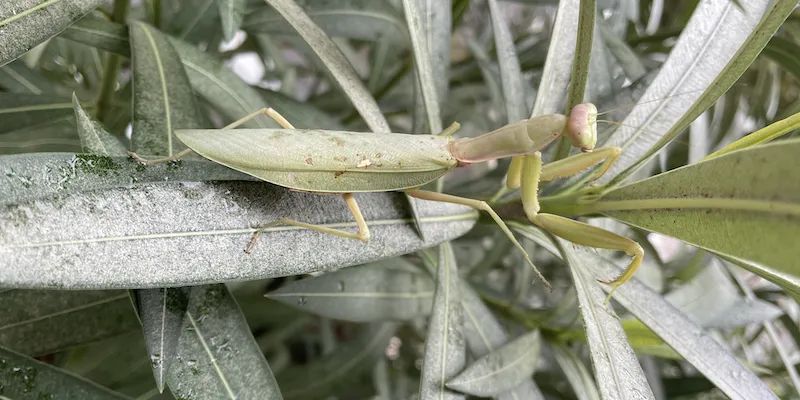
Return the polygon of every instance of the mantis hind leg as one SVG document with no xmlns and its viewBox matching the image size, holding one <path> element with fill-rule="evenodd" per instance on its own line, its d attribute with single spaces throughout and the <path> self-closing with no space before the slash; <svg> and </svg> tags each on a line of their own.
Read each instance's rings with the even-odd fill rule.
<svg viewBox="0 0 800 400">
<path fill-rule="evenodd" d="M 278 225 L 287 225 L 305 228 L 346 238 L 357 239 L 367 243 L 370 238 L 370 233 L 366 222 L 352 193 L 344 193 L 343 197 L 358 226 L 358 232 L 354 233 L 319 225 L 302 222 L 286 218 L 281 218 L 262 226 L 257 230 L 253 234 L 250 241 L 244 251 L 249 254 L 255 245 L 260 234 L 271 227 Z"/>
<path fill-rule="evenodd" d="M 233 129 L 261 115 L 265 115 L 276 121 L 281 127 L 288 129 L 295 129 L 284 117 L 272 108 L 262 108 L 222 128 L 223 129 Z M 134 152 L 127 152 L 128 156 L 140 163 L 144 165 L 150 165 L 162 163 L 178 161 L 179 160 L 192 152 L 192 150 L 187 148 L 187 149 L 173 155 L 165 157 L 150 159 L 146 159 Z"/>
<path fill-rule="evenodd" d="M 407 190 L 404 192 L 411 196 L 426 200 L 431 200 L 463 205 L 474 208 L 474 209 L 487 212 L 500 228 L 520 251 L 527 262 L 534 270 L 538 277 L 550 291 L 552 288 L 549 283 L 540 272 L 533 263 L 530 257 L 505 223 L 488 204 L 484 201 L 466 198 L 435 192 L 420 190 Z"/>
<path fill-rule="evenodd" d="M 574 156 L 543 166 L 540 152 L 525 157 L 521 170 L 522 184 L 521 191 L 523 207 L 529 219 L 538 226 L 557 236 L 577 244 L 592 247 L 623 251 L 634 257 L 620 276 L 612 281 L 600 281 L 613 287 L 606 300 L 607 304 L 616 288 L 630 279 L 641 264 L 643 256 L 643 249 L 639 244 L 632 240 L 597 227 L 588 224 L 552 214 L 539 214 L 538 191 L 539 181 L 566 177 L 605 161 L 605 165 L 592 177 L 595 179 L 604 173 L 608 168 L 619 156 L 620 148 L 603 148 L 595 151 Z"/>
</svg>

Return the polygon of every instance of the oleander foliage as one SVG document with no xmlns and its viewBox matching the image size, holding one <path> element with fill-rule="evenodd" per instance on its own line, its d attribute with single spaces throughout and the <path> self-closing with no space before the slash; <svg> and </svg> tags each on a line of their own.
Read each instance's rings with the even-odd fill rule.
<svg viewBox="0 0 800 400">
<path fill-rule="evenodd" d="M 261 399 L 540 399 L 795 398 L 799 395 L 800 207 L 800 141 L 794 132 L 800 122 L 800 17 L 792 0 L 711 1 L 585 0 L 4 0 L 0 12 L 0 319 L 0 397 L 18 399 Z M 339 197 L 297 192 L 263 182 L 198 157 L 144 168 L 126 156 L 127 151 L 162 157 L 185 149 L 173 130 L 220 127 L 262 108 L 273 107 L 300 129 L 435 133 L 455 120 L 461 123 L 460 137 L 476 135 L 531 116 L 560 113 L 583 101 L 595 102 L 605 113 L 598 146 L 621 146 L 622 157 L 602 178 L 589 183 L 587 173 L 540 186 L 542 210 L 586 221 L 638 241 L 647 252 L 641 269 L 604 304 L 608 288 L 597 281 L 614 277 L 630 260 L 625 254 L 576 245 L 541 231 L 524 219 L 518 193 L 503 188 L 509 160 L 461 167 L 428 188 L 489 201 L 507 222 L 555 289 L 548 292 L 493 221 L 465 207 L 408 198 L 398 193 L 362 193 L 355 195 L 373 233 L 369 244 L 312 231 L 274 227 L 263 234 L 250 255 L 242 251 L 255 227 L 281 217 L 354 229 L 354 221 Z M 572 152 L 561 140 L 544 151 L 545 161 L 562 159 Z M 275 122 L 263 116 L 244 124 L 249 128 L 277 128 Z"/>
</svg>

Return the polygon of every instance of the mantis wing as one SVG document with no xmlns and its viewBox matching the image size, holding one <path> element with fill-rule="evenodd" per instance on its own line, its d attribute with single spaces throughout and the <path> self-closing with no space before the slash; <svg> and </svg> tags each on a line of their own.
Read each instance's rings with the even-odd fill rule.
<svg viewBox="0 0 800 400">
<path fill-rule="evenodd" d="M 451 155 L 448 149 L 449 138 L 429 135 L 385 134 L 314 130 L 268 129 L 236 129 L 228 130 L 198 129 L 176 131 L 177 137 L 190 148 L 205 158 L 274 184 L 298 190 L 335 193 L 392 191 L 418 187 L 441 177 L 458 164 Z"/>
</svg>

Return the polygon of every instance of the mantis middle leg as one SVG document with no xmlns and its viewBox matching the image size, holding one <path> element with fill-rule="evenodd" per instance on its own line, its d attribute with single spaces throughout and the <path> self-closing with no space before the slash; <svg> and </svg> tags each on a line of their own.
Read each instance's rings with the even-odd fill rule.
<svg viewBox="0 0 800 400">
<path fill-rule="evenodd" d="M 620 276 L 613 280 L 600 282 L 610 285 L 612 289 L 605 302 L 608 301 L 616 288 L 630 279 L 641 264 L 643 256 L 643 248 L 633 240 L 585 223 L 551 214 L 539 213 L 538 192 L 538 181 L 547 181 L 558 178 L 570 176 L 580 171 L 603 162 L 605 163 L 591 179 L 595 179 L 602 175 L 619 156 L 620 148 L 602 148 L 594 151 L 577 155 L 543 166 L 540 152 L 525 157 L 522 172 L 522 182 L 521 191 L 523 207 L 529 219 L 538 226 L 562 238 L 577 244 L 598 248 L 623 251 L 633 257 L 630 263 Z"/>
<path fill-rule="evenodd" d="M 474 209 L 487 212 L 512 242 L 522 253 L 527 263 L 532 267 L 539 278 L 549 290 L 553 290 L 551 286 L 533 263 L 529 256 L 522 246 L 516 239 L 511 231 L 505 223 L 493 209 L 484 201 L 472 199 L 436 192 L 415 189 L 411 190 L 406 190 L 405 193 L 413 197 L 423 199 L 464 205 Z"/>
<path fill-rule="evenodd" d="M 276 121 L 280 126 L 286 129 L 295 129 L 285 118 L 272 108 L 262 108 L 220 129 L 233 129 L 261 115 L 265 115 Z M 173 155 L 159 158 L 149 159 L 144 158 L 134 152 L 128 152 L 128 156 L 140 163 L 144 165 L 152 165 L 156 164 L 176 161 L 186 156 L 192 152 L 192 150 L 187 148 Z"/>
</svg>

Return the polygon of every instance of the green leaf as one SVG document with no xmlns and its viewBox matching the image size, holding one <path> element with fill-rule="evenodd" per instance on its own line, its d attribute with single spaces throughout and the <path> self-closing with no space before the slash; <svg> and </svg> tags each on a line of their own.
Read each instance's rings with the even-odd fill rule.
<svg viewBox="0 0 800 400">
<path fill-rule="evenodd" d="M 731 143 L 719 150 L 705 157 L 704 160 L 710 159 L 733 151 L 763 144 L 771 141 L 777 138 L 800 128 L 800 113 L 796 113 L 789 117 L 780 121 L 775 122 L 766 127 L 747 135 L 742 138 Z"/>
<path fill-rule="evenodd" d="M 153 372 L 159 392 L 163 392 L 166 376 L 171 367 L 176 360 L 178 342 L 181 334 L 184 317 L 189 303 L 190 288 L 173 288 L 145 289 L 134 291 L 134 298 L 144 332 L 145 341 Z"/>
<path fill-rule="evenodd" d="M 81 142 L 76 130 L 73 115 L 66 115 L 60 118 L 49 120 L 45 124 L 4 133 L 0 137 L 0 155 L 40 152 L 65 151 L 82 151 Z M 25 184 L 24 178 L 20 183 Z"/>
<path fill-rule="evenodd" d="M 333 130 L 344 129 L 338 119 L 332 117 L 308 103 L 298 101 L 281 93 L 265 89 L 258 92 L 268 104 L 282 115 L 298 129 L 320 129 Z"/>
<path fill-rule="evenodd" d="M 685 129 L 703 112 L 707 109 L 742 75 L 796 5 L 798 1 L 790 0 L 773 1 L 763 0 L 746 1 L 744 14 L 733 2 L 717 2 L 705 7 L 698 7 L 656 78 L 642 97 L 643 102 L 634 107 L 619 127 L 602 143 L 602 147 L 617 146 L 623 149 L 621 156 L 597 182 L 618 184 L 634 172 Z M 713 26 L 718 28 L 709 29 L 709 21 L 716 21 Z M 707 88 L 704 92 L 696 91 L 697 88 Z"/>
<path fill-rule="evenodd" d="M 460 373 L 466 364 L 466 349 L 463 333 L 463 311 L 459 289 L 460 281 L 454 253 L 451 246 L 449 242 L 439 245 L 439 254 L 436 278 L 436 287 L 432 312 L 429 321 L 421 378 L 419 399 L 464 399 L 465 395 L 448 390 L 445 383 Z"/>
<path fill-rule="evenodd" d="M 600 284 L 589 274 L 589 265 L 594 261 L 575 250 L 577 246 L 562 239 L 557 239 L 564 259 L 568 264 L 576 291 L 585 328 L 587 341 L 598 387 L 604 398 L 624 399 L 633 398 L 654 398 L 641 367 L 628 341 L 617 316 L 612 313 L 611 304 L 603 303 L 606 297 L 600 288 Z"/>
<path fill-rule="evenodd" d="M 408 34 L 401 14 L 385 1 L 363 0 L 330 0 L 325 2 L 315 1 L 303 1 L 299 2 L 310 19 L 316 24 L 328 35 L 332 37 L 342 37 L 370 41 L 387 40 L 395 45 L 406 44 Z M 241 28 L 249 32 L 254 32 L 276 34 L 294 34 L 292 27 L 280 14 L 270 7 L 260 7 L 245 18 Z"/>
<path fill-rule="evenodd" d="M 148 390 L 155 388 L 155 383 L 152 378 L 151 360 L 148 356 L 141 330 L 137 329 L 129 333 L 74 349 L 64 354 L 59 363 L 62 368 L 104 386 L 128 394 L 132 394 L 127 390 L 123 391 L 122 388 L 138 381 L 146 381 Z"/>
<path fill-rule="evenodd" d="M 590 62 L 593 51 L 593 39 L 595 28 L 595 24 L 597 4 L 597 0 L 580 0 L 580 9 L 578 19 L 578 25 L 574 61 L 572 64 L 572 72 L 570 76 L 570 84 L 565 113 L 569 114 L 574 106 L 583 103 L 586 92 L 586 88 L 589 76 Z M 566 136 L 562 135 L 558 140 L 552 162 L 565 158 L 569 155 L 572 146 L 569 140 Z"/>
<path fill-rule="evenodd" d="M 115 336 L 138 329 L 138 322 L 130 304 L 127 293 L 120 291 L 52 291 L 30 290 L 11 290 L 0 294 L 0 306 L 4 311 L 0 317 L 0 345 L 24 353 L 34 355 L 50 354 L 83 344 Z"/>
<path fill-rule="evenodd" d="M 597 23 L 602 40 L 605 45 L 618 62 L 628 80 L 635 82 L 647 74 L 647 70 L 639 57 L 629 45 L 613 31 L 608 22 L 598 18 Z"/>
<path fill-rule="evenodd" d="M 608 194 L 599 202 L 588 206 L 595 212 L 600 212 L 635 226 L 669 235 L 708 250 L 731 257 L 754 261 L 769 266 L 780 274 L 800 276 L 800 268 L 796 261 L 800 256 L 800 249 L 794 239 L 800 235 L 800 180 L 796 179 L 795 157 L 800 148 L 800 140 L 792 139 L 737 151 L 699 163 L 674 170 L 618 189 Z M 772 274 L 759 274 L 768 280 Z"/>
<path fill-rule="evenodd" d="M 344 269 L 316 277 L 305 279 L 288 284 L 268 294 L 269 298 L 324 317 L 355 322 L 403 321 L 430 314 L 434 286 L 429 276 L 414 270 L 414 266 L 400 257 L 385 261 Z"/>
<path fill-rule="evenodd" d="M 800 45 L 797 44 L 789 40 L 776 36 L 771 39 L 764 48 L 762 54 L 776 62 L 787 72 L 800 79 Z"/>
<path fill-rule="evenodd" d="M 744 366 L 718 342 L 683 314 L 670 305 L 659 295 L 653 292 L 635 279 L 631 279 L 614 291 L 614 299 L 652 330 L 680 355 L 720 389 L 724 394 L 733 399 L 776 399 L 774 395 L 761 379 Z M 578 247 L 573 250 L 583 258 L 591 261 L 584 264 L 596 279 L 606 279 L 611 276 L 616 276 L 622 271 L 614 263 L 600 256 L 594 251 L 582 247 Z M 603 290 L 611 290 L 608 286 L 602 284 Z"/>
<path fill-rule="evenodd" d="M 361 115 L 369 127 L 374 132 L 380 132 L 385 133 L 392 131 L 375 100 L 366 88 L 353 68 L 333 42 L 319 26 L 315 24 L 305 12 L 292 0 L 267 0 L 299 34 L 321 60 L 332 76 L 335 82 L 339 85 Z"/>
<path fill-rule="evenodd" d="M 60 36 L 60 37 L 80 43 L 127 58 L 131 58 L 131 50 L 129 42 L 128 26 L 115 23 L 102 18 L 87 16 L 68 27 Z"/>
<path fill-rule="evenodd" d="M 247 0 L 216 0 L 216 1 L 221 19 L 223 35 L 224 40 L 231 41 L 242 24 L 245 14 Z"/>
<path fill-rule="evenodd" d="M 480 358 L 501 347 L 509 341 L 506 332 L 495 317 L 465 280 L 461 280 L 460 291 L 464 313 L 464 320 L 463 333 L 469 350 L 474 358 Z M 510 391 L 496 397 L 500 400 L 544 400 L 543 395 L 532 379 L 528 379 Z"/>
<path fill-rule="evenodd" d="M 0 274 L 0 281 L 7 285 L 32 287 L 87 288 L 144 288 L 193 285 L 221 281 L 249 280 L 326 271 L 408 253 L 462 235 L 472 227 L 477 213 L 465 206 L 419 200 L 422 224 L 426 229 L 426 241 L 419 238 L 409 217 L 404 195 L 395 193 L 360 193 L 355 196 L 370 227 L 373 239 L 368 243 L 290 226 L 274 226 L 265 230 L 250 255 L 243 252 L 257 226 L 282 217 L 349 230 L 356 228 L 352 215 L 340 200 L 330 196 L 296 192 L 261 182 L 223 182 L 183 183 L 170 181 L 193 181 L 192 176 L 163 174 L 170 182 L 73 193 L 9 204 L 2 199 L 0 247 L 4 261 Z M 84 161 L 75 161 L 77 175 L 87 183 L 83 189 L 108 183 L 108 175 L 130 183 L 130 176 L 119 165 L 136 165 L 133 161 L 116 162 L 109 158 L 85 156 L 76 160 L 97 160 L 90 166 Z M 32 170 L 14 169 L 14 175 L 0 175 L 0 195 L 7 194 L 10 184 L 24 188 L 26 182 L 33 182 L 28 192 L 38 185 L 47 185 L 46 165 L 31 166 Z M 57 178 L 64 172 L 71 186 L 76 181 L 66 163 L 61 172 L 53 166 L 49 173 Z M 187 162 L 171 167 L 180 171 Z M 53 182 L 48 191 L 58 193 Z M 179 249 L 193 249 L 189 255 Z M 136 268 L 130 268 L 131 259 L 136 262 Z"/>
<path fill-rule="evenodd" d="M 133 151 L 146 155 L 170 155 L 185 148 L 174 136 L 173 129 L 189 129 L 198 127 L 198 117 L 190 84 L 178 55 L 165 35 L 143 22 L 132 22 L 130 26 L 131 46 L 133 57 L 134 108 L 132 142 Z"/>
<path fill-rule="evenodd" d="M 88 12 L 104 3 L 104 0 L 47 0 L 35 3 L 27 0 L 6 0 L 3 7 L 0 11 L 0 50 L 0 67 L 12 61 L 35 46 L 54 36 L 79 19 Z"/>
<path fill-rule="evenodd" d="M 359 379 L 366 371 L 370 371 L 375 362 L 384 355 L 386 348 L 397 329 L 397 325 L 393 323 L 373 323 L 362 328 L 357 337 L 349 342 L 338 345 L 334 351 L 325 356 L 304 365 L 292 365 L 278 375 L 278 382 L 286 399 L 306 399 L 313 400 L 323 398 L 333 393 L 346 392 L 351 382 Z"/>
<path fill-rule="evenodd" d="M 172 18 L 166 26 L 172 37 L 194 44 L 201 42 L 209 42 L 212 36 L 218 32 L 217 22 L 219 17 L 219 8 L 215 6 L 216 0 L 188 0 L 180 2 L 182 6 Z"/>
<path fill-rule="evenodd" d="M 87 152 L 105 156 L 113 156 L 126 155 L 126 146 L 116 137 L 105 131 L 100 123 L 94 120 L 84 111 L 79 102 L 76 95 L 73 94 L 73 103 L 77 124 L 77 130 L 81 140 L 83 150 Z"/>
<path fill-rule="evenodd" d="M 28 67 L 22 61 L 18 60 L 10 63 L 0 68 L 0 86 L 9 92 L 39 95 L 43 94 L 50 95 L 54 94 L 54 84 L 50 82 L 38 72 Z"/>
<path fill-rule="evenodd" d="M 539 359 L 540 342 L 540 331 L 536 330 L 523 335 L 482 357 L 466 368 L 454 378 L 447 381 L 448 388 L 472 395 L 486 397 L 500 394 L 516 387 L 525 381 L 530 380 Z"/>
<path fill-rule="evenodd" d="M 127 399 L 127 397 L 51 365 L 36 360 L 0 346 L 0 380 L 3 390 L 2 395 L 17 400 L 35 400 L 49 398 L 68 398 L 92 400 L 119 399 Z"/>
<path fill-rule="evenodd" d="M 178 53 L 187 75 L 194 91 L 215 107 L 215 108 L 232 122 L 264 108 L 268 108 L 270 104 L 264 101 L 258 90 L 248 85 L 222 64 L 222 62 L 203 52 L 185 42 L 172 38 L 170 41 Z M 242 125 L 248 128 L 278 128 L 279 126 L 276 122 L 265 116 L 260 116 Z"/>
<path fill-rule="evenodd" d="M 507 119 L 508 124 L 527 119 L 528 115 L 525 93 L 527 83 L 523 78 L 516 52 L 516 48 L 510 31 L 507 25 L 507 20 L 496 0 L 489 0 L 489 6 L 501 79 Z"/>
<path fill-rule="evenodd" d="M 216 284 L 191 288 L 188 309 L 185 315 L 183 328 L 178 347 L 179 362 L 170 369 L 167 382 L 174 395 L 178 398 L 196 397 L 203 398 L 225 398 L 232 399 L 257 398 L 282 399 L 280 389 L 237 304 L 224 285 Z"/>
<path fill-rule="evenodd" d="M 3 122 L 0 126 L 0 133 L 4 133 L 35 126 L 46 124 L 51 120 L 73 115 L 72 103 L 69 99 L 58 96 L 0 92 L 0 117 Z"/>
</svg>

